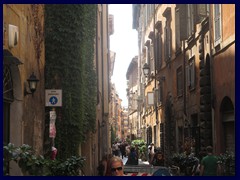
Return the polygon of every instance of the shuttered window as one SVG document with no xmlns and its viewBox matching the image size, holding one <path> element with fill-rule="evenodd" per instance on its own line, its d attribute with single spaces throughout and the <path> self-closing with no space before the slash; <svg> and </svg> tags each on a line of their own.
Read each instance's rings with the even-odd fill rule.
<svg viewBox="0 0 240 180">
<path fill-rule="evenodd" d="M 199 23 L 205 18 L 208 16 L 209 16 L 209 4 L 197 4 L 197 18 L 196 16 L 197 23 Z"/>
<path fill-rule="evenodd" d="M 177 71 L 177 96 L 182 96 L 183 92 L 183 77 L 182 66 L 178 68 Z"/>
<path fill-rule="evenodd" d="M 179 7 L 179 21 L 180 23 L 179 22 L 180 29 L 179 27 L 180 31 L 180 40 L 183 41 L 181 40 L 186 40 L 188 38 L 187 31 L 187 5 L 185 4 L 180 4 L 176 6 Z"/>
<path fill-rule="evenodd" d="M 196 70 L 195 65 L 195 56 L 193 56 L 189 61 L 188 67 L 187 65 L 186 68 L 186 83 L 187 89 L 193 90 L 194 88 L 195 90 L 196 84 L 196 74 L 195 70 L 196 72 L 195 68 Z"/>
<path fill-rule="evenodd" d="M 194 8 L 193 4 L 188 4 L 187 7 L 187 15 L 188 23 L 187 21 L 188 27 L 188 37 L 190 37 L 193 33 L 194 35 Z"/>
<path fill-rule="evenodd" d="M 165 33 L 165 61 L 167 61 L 171 60 L 171 34 L 170 21 L 167 20 L 166 22 Z"/>
<path fill-rule="evenodd" d="M 189 83 L 190 87 L 188 88 L 193 89 L 194 89 L 196 85 L 195 81 L 196 77 L 195 72 L 195 56 L 194 56 L 190 59 L 189 64 Z"/>
<path fill-rule="evenodd" d="M 176 53 L 178 52 L 181 47 L 180 34 L 180 28 L 179 13 L 179 8 L 176 8 L 175 11 L 175 31 L 176 45 Z"/>
<path fill-rule="evenodd" d="M 163 97 L 163 87 L 162 82 L 160 82 L 158 88 L 158 105 L 162 105 Z"/>
<path fill-rule="evenodd" d="M 154 50 L 153 41 L 150 46 L 150 67 L 151 73 L 155 74 L 154 71 Z"/>
<path fill-rule="evenodd" d="M 221 5 L 219 4 L 214 4 L 214 36 L 215 40 L 214 38 L 215 46 L 216 46 L 220 43 L 221 39 Z"/>
<path fill-rule="evenodd" d="M 157 70 L 160 70 L 161 69 L 162 61 L 162 43 L 161 34 L 159 33 L 157 33 L 157 44 L 156 49 L 157 47 L 156 53 L 157 55 L 156 60 Z"/>
<path fill-rule="evenodd" d="M 171 25 L 171 8 L 169 7 L 167 7 L 165 11 L 164 10 L 163 15 L 166 19 L 166 21 L 164 31 L 164 45 L 165 49 L 164 54 L 165 52 L 164 58 L 165 56 L 165 61 L 167 62 L 171 60 L 171 45 L 172 45 L 171 41 L 172 37 L 170 36 L 172 36 Z"/>
<path fill-rule="evenodd" d="M 155 53 L 156 51 L 156 70 L 160 71 L 159 70 L 161 69 L 162 63 L 162 36 L 161 38 L 162 30 L 162 21 L 157 21 L 155 25 L 155 29 L 157 30 L 156 35 L 156 45 L 155 49 L 156 47 Z"/>
</svg>

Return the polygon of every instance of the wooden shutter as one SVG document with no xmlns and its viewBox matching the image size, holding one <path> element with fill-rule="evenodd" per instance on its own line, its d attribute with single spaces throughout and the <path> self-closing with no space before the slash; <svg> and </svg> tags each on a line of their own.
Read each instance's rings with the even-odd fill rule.
<svg viewBox="0 0 240 180">
<path fill-rule="evenodd" d="M 161 106 L 163 99 L 163 91 L 162 82 L 160 82 L 159 91 L 159 103 Z"/>
<path fill-rule="evenodd" d="M 158 41 L 159 45 L 159 49 L 158 47 L 159 55 L 159 60 L 158 58 L 159 64 L 158 62 L 159 67 L 158 65 L 159 71 L 162 65 L 162 40 L 161 33 L 159 33 L 159 43 Z"/>
<path fill-rule="evenodd" d="M 207 13 L 208 9 L 207 6 L 209 5 L 205 4 L 197 4 L 196 7 L 196 13 L 195 22 L 196 24 L 201 22 L 202 20 L 208 16 L 208 11 Z"/>
<path fill-rule="evenodd" d="M 181 40 L 186 40 L 188 38 L 187 33 L 187 5 L 185 4 L 180 4 L 179 7 L 180 25 L 179 23 L 180 27 L 180 40 L 183 41 Z"/>
<path fill-rule="evenodd" d="M 172 42 L 171 44 L 172 39 L 171 41 L 172 37 L 172 32 L 170 26 L 170 25 L 169 23 L 168 30 L 168 60 L 171 60 L 171 48 Z"/>
<path fill-rule="evenodd" d="M 190 85 L 190 81 L 189 74 L 189 66 L 186 66 L 186 74 L 185 72 L 186 79 L 186 83 L 187 89 Z"/>
<path fill-rule="evenodd" d="M 215 29 L 215 41 L 217 41 L 221 38 L 220 33 L 220 6 L 219 4 L 215 4 L 214 7 L 214 15 Z"/>
<path fill-rule="evenodd" d="M 179 17 L 180 19 L 179 14 L 179 8 L 176 8 L 175 13 L 175 31 L 176 45 L 176 50 L 177 50 L 181 47 L 180 34 L 180 24 Z"/>
<path fill-rule="evenodd" d="M 195 58 L 194 58 L 191 63 L 191 88 L 194 88 L 195 86 Z"/>
<path fill-rule="evenodd" d="M 165 61 L 167 61 L 167 26 L 165 26 L 164 31 L 164 53 Z"/>
</svg>

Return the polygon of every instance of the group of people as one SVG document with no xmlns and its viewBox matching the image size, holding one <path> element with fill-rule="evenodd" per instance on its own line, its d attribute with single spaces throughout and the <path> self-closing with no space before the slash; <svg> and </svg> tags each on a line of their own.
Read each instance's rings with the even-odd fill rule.
<svg viewBox="0 0 240 180">
<path fill-rule="evenodd" d="M 221 175 L 221 167 L 219 163 L 218 162 L 218 158 L 213 154 L 213 150 L 212 146 L 207 146 L 206 149 L 206 153 L 201 153 L 201 155 L 200 159 L 191 155 L 192 154 L 188 155 L 189 159 L 191 159 L 191 164 L 193 164 L 188 175 L 188 172 L 187 175 L 198 176 L 217 176 Z"/>
<path fill-rule="evenodd" d="M 213 150 L 212 146 L 207 146 L 206 148 L 206 152 L 207 154 L 200 160 L 199 161 L 196 157 L 197 160 L 194 166 L 193 165 L 192 174 L 194 176 L 198 175 L 203 176 L 215 176 L 220 175 L 222 170 L 220 165 L 218 162 L 218 158 L 213 154 Z M 148 158 L 149 164 L 150 164 L 154 166 L 164 166 L 164 158 L 163 154 L 160 149 L 154 147 L 154 143 L 151 143 L 148 147 Z"/>
<path fill-rule="evenodd" d="M 193 173 L 192 175 L 209 176 L 215 176 L 220 175 L 221 168 L 218 163 L 218 159 L 213 153 L 213 148 L 210 146 L 206 147 L 207 155 L 202 158 L 194 168 Z M 123 162 L 119 155 L 111 154 L 104 156 L 98 166 L 99 176 L 122 176 L 124 175 L 123 171 L 124 165 L 123 167 Z M 154 148 L 154 144 L 152 142 L 148 148 L 149 160 L 149 164 L 155 166 L 164 166 L 164 160 L 163 153 L 159 150 Z M 126 164 L 138 165 L 138 153 L 137 149 L 134 148 L 136 147 L 131 147 L 130 151 L 127 155 L 128 155 L 128 162 L 127 160 Z"/>
<path fill-rule="evenodd" d="M 128 151 L 129 152 L 128 148 L 129 150 L 129 144 L 125 141 L 119 142 L 115 141 L 112 145 L 112 154 L 116 156 L 120 156 L 121 154 L 122 158 L 122 159 L 127 156 Z"/>
</svg>

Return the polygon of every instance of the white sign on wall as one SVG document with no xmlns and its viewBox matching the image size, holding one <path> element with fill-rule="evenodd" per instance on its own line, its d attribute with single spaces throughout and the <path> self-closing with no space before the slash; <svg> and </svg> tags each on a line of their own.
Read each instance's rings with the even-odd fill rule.
<svg viewBox="0 0 240 180">
<path fill-rule="evenodd" d="M 61 107 L 62 105 L 62 90 L 56 89 L 47 89 L 49 90 L 45 90 L 45 106 L 54 107 Z"/>
<path fill-rule="evenodd" d="M 154 105 L 154 93 L 152 92 L 148 92 L 147 95 L 147 103 L 149 106 Z"/>
</svg>

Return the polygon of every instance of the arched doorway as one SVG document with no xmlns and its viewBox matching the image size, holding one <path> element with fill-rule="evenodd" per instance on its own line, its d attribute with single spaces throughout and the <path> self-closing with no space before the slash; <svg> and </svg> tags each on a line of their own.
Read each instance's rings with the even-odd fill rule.
<svg viewBox="0 0 240 180">
<path fill-rule="evenodd" d="M 4 104 L 3 109 L 4 127 L 3 132 L 4 142 L 5 144 L 10 142 L 16 144 L 14 145 L 19 145 L 22 143 L 21 140 L 21 136 L 18 136 L 22 134 L 21 124 L 22 110 L 21 112 L 22 102 L 22 91 L 20 75 L 18 65 L 21 65 L 22 63 L 17 57 L 13 56 L 11 52 L 9 50 L 5 49 L 3 51 L 3 100 Z M 15 114 L 15 116 L 11 116 L 11 114 Z"/>
<path fill-rule="evenodd" d="M 4 49 L 3 52 L 3 144 L 6 145 L 11 142 L 12 143 L 17 146 L 21 145 L 23 143 L 22 138 L 22 131 L 23 133 L 22 126 L 22 91 L 20 75 L 18 65 L 22 64 L 20 60 L 14 56 L 12 54 L 9 50 Z M 10 165 L 7 165 L 6 173 L 10 173 L 11 175 L 18 174 L 19 174 L 20 170 L 21 169 L 15 168 L 12 167 L 18 166 L 14 163 L 10 163 Z M 9 172 L 10 169 L 14 169 L 12 172 L 12 170 Z M 8 167 L 10 166 L 11 168 Z"/>
<path fill-rule="evenodd" d="M 13 101 L 14 101 L 13 90 L 13 84 L 12 80 L 11 71 L 9 66 L 5 65 L 4 67 L 3 74 L 3 103 L 4 101 L 3 112 L 4 117 L 3 120 L 3 141 L 4 145 L 7 145 L 10 141 L 10 106 Z"/>
<path fill-rule="evenodd" d="M 223 147 L 225 148 L 224 151 L 233 152 L 235 153 L 235 122 L 234 107 L 232 102 L 230 98 L 229 97 L 225 97 L 222 102 L 221 104 L 220 111 L 222 119 L 223 135 Z"/>
</svg>

